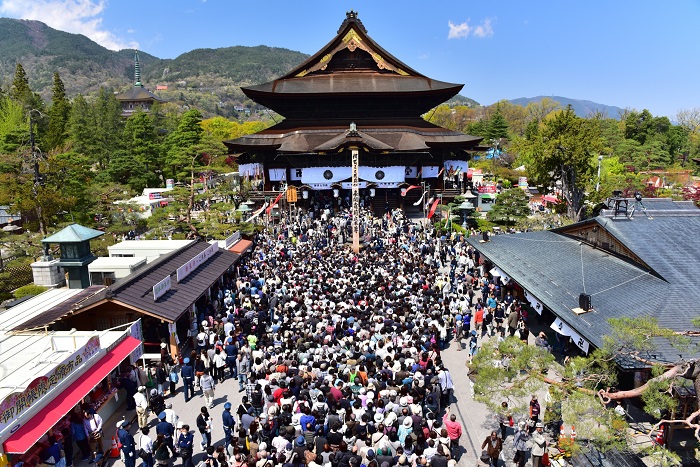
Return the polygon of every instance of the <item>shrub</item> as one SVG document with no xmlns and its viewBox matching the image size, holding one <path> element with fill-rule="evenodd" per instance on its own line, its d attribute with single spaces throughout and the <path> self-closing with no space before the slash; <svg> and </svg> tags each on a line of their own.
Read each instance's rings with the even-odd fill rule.
<svg viewBox="0 0 700 467">
<path fill-rule="evenodd" d="M 30 285 L 23 286 L 15 290 L 13 294 L 16 300 L 22 298 L 26 296 L 37 295 L 47 290 L 47 288 L 39 285 L 29 284 Z"/>
</svg>

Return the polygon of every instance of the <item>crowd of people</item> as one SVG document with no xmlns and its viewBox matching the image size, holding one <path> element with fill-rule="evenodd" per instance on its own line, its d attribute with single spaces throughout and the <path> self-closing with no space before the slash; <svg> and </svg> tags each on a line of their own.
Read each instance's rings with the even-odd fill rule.
<svg viewBox="0 0 700 467">
<path fill-rule="evenodd" d="M 312 216 L 301 213 L 258 235 L 253 252 L 241 260 L 236 277 L 227 280 L 210 305 L 196 316 L 199 328 L 191 333 L 196 347 L 185 357 L 170 359 L 165 348 L 156 387 L 151 395 L 138 387 L 133 395 L 141 434 L 138 443 L 128 431 L 128 420 L 118 422 L 118 435 L 127 467 L 133 467 L 140 457 L 145 467 L 170 464 L 179 456 L 184 467 L 192 467 L 195 449 L 205 453 L 202 467 L 362 467 L 454 466 L 465 450 L 461 423 L 449 408 L 454 401 L 452 376 L 440 355 L 453 335 L 460 351 L 466 337 L 469 360 L 475 355 L 484 336 L 506 337 L 506 333 L 527 339 L 526 312 L 500 282 L 486 272 L 477 252 L 461 238 L 445 239 L 432 227 L 411 223 L 397 211 L 379 219 L 364 211 L 361 221 L 363 249 L 358 255 L 344 245 L 350 237 L 350 215 Z M 181 386 L 186 403 L 200 390 L 205 402 L 193 426 L 180 421 L 162 396 L 175 396 Z M 221 415 L 212 413 L 217 383 L 235 377 L 243 401 L 235 408 L 227 401 Z M 494 432 L 481 446 L 498 458 L 505 435 Z M 225 439 L 217 445 L 210 435 L 214 424 L 224 427 Z M 142 415 L 148 407 L 159 418 L 154 432 Z M 514 442 L 518 453 L 532 435 L 526 428 Z"/>
</svg>

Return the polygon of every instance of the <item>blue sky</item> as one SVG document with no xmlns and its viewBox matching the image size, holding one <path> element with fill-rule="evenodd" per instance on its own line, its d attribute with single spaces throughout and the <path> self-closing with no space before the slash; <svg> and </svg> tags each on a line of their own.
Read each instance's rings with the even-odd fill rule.
<svg viewBox="0 0 700 467">
<path fill-rule="evenodd" d="M 312 54 L 328 42 L 335 34 L 347 10 L 355 9 L 374 40 L 414 69 L 435 79 L 465 84 L 462 94 L 486 105 L 502 99 L 555 95 L 638 109 L 648 108 L 653 114 L 674 117 L 678 110 L 700 107 L 700 59 L 700 0 L 676 0 L 669 2 L 645 0 L 542 1 L 533 2 L 497 0 L 485 1 L 455 0 L 420 1 L 358 0 L 239 1 L 233 0 L 0 0 L 0 16 L 40 20 L 59 30 L 83 34 L 109 48 L 135 47 L 161 58 L 173 58 L 192 49 L 261 44 L 292 49 Z"/>
</svg>

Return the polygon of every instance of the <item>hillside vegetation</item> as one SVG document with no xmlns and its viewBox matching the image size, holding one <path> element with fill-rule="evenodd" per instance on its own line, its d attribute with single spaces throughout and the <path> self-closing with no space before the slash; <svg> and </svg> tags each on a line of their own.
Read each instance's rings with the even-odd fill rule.
<svg viewBox="0 0 700 467">
<path fill-rule="evenodd" d="M 0 74 L 3 88 L 8 89 L 18 62 L 26 69 L 30 87 L 46 101 L 50 99 L 54 72 L 58 72 L 63 80 L 67 96 L 72 98 L 78 94 L 93 95 L 102 87 L 115 91 L 124 91 L 134 83 L 134 50 L 110 51 L 84 36 L 55 30 L 40 22 L 0 18 Z M 268 81 L 285 73 L 306 59 L 308 55 L 286 49 L 263 46 L 251 47 L 236 46 L 218 49 L 198 49 L 185 53 L 174 59 L 160 59 L 139 50 L 143 84 L 154 92 L 157 85 L 168 86 L 167 91 L 158 91 L 160 96 L 179 105 L 199 108 L 205 116 L 237 116 L 234 105 L 245 104 L 256 110 L 252 102 L 246 101 L 239 87 Z"/>
</svg>

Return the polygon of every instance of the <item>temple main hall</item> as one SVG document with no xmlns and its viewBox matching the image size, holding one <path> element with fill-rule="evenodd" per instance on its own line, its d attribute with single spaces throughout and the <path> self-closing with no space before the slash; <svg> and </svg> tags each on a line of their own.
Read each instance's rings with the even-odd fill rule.
<svg viewBox="0 0 700 467">
<path fill-rule="evenodd" d="M 356 12 L 350 11 L 346 16 L 335 37 L 315 54 L 287 74 L 270 82 L 241 89 L 247 97 L 283 116 L 285 120 L 260 132 L 224 142 L 231 154 L 236 154 L 241 177 L 256 179 L 256 188 L 271 191 L 283 186 L 295 186 L 304 191 L 304 196 L 333 196 L 346 199 L 351 187 L 351 149 L 359 149 L 359 171 L 360 187 L 365 194 L 370 193 L 380 200 L 374 207 L 389 205 L 389 200 L 401 200 L 400 192 L 410 185 L 427 185 L 440 192 L 450 187 L 453 195 L 457 192 L 454 181 L 467 176 L 467 165 L 471 152 L 476 151 L 482 138 L 457 132 L 435 125 L 421 117 L 431 109 L 457 95 L 464 85 L 434 80 L 416 71 L 389 53 L 371 39 Z M 420 189 L 411 194 L 420 196 Z"/>
</svg>

